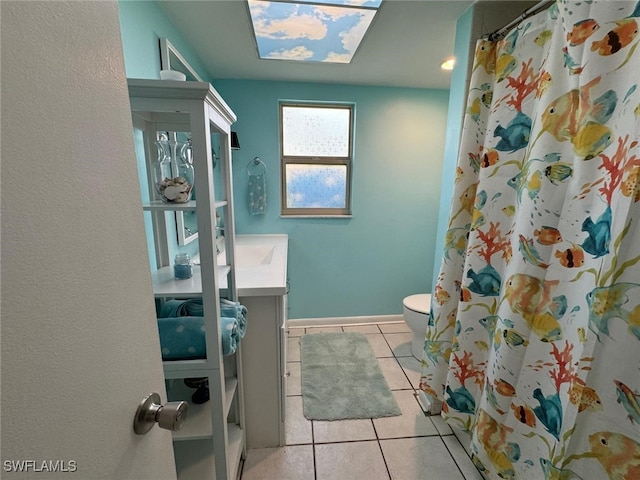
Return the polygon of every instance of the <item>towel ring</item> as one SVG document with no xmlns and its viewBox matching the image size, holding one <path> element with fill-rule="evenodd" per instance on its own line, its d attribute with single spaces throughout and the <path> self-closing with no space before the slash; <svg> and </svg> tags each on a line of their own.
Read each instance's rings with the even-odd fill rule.
<svg viewBox="0 0 640 480">
<path fill-rule="evenodd" d="M 260 157 L 255 157 L 247 166 L 247 174 L 251 176 L 251 167 L 257 166 L 261 166 L 263 169 L 262 174 L 265 174 L 267 169 L 265 163 L 261 161 Z"/>
</svg>

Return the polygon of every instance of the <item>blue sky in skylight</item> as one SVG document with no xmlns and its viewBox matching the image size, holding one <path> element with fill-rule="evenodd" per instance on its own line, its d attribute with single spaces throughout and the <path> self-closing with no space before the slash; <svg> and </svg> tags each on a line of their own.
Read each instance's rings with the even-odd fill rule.
<svg viewBox="0 0 640 480">
<path fill-rule="evenodd" d="M 363 5 L 370 7 L 378 7 L 382 0 L 323 0 L 331 5 L 306 4 L 303 0 L 297 3 L 248 0 L 260 58 L 320 62 L 349 63 L 377 11 L 369 8 L 358 8 L 338 6 L 338 4 Z"/>
</svg>

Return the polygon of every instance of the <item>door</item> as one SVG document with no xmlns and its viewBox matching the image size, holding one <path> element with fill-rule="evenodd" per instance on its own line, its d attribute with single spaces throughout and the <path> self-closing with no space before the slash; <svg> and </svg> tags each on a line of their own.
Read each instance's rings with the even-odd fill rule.
<svg viewBox="0 0 640 480">
<path fill-rule="evenodd" d="M 47 472 L 58 472 L 54 478 L 117 479 L 176 479 L 170 432 L 155 427 L 145 436 L 134 435 L 132 424 L 137 405 L 148 392 L 158 392 L 166 400 L 133 144 L 132 129 L 120 35 L 117 2 L 43 2 L 3 1 L 1 5 L 2 55 L 2 212 L 1 217 L 2 343 L 1 436 L 2 478 L 52 478 Z"/>
</svg>

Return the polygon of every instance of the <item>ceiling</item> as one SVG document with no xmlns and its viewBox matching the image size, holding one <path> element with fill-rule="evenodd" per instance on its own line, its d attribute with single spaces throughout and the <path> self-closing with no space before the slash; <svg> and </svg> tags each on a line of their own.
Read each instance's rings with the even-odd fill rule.
<svg viewBox="0 0 640 480">
<path fill-rule="evenodd" d="M 456 20 L 474 0 L 435 1 L 431 0 L 384 0 L 371 26 L 350 64 L 327 64 L 277 60 L 262 60 L 258 58 L 248 6 L 245 0 L 224 0 L 172 1 L 158 1 L 162 8 L 208 68 L 212 78 L 313 82 L 441 89 L 449 89 L 450 72 L 440 70 L 440 64 L 453 54 Z"/>
</svg>

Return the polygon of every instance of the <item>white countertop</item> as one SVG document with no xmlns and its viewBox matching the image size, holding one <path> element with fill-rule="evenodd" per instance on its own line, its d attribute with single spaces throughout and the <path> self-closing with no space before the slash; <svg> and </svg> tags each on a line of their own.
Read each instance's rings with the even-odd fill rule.
<svg viewBox="0 0 640 480">
<path fill-rule="evenodd" d="M 236 285 L 239 297 L 258 296 L 278 296 L 287 294 L 287 264 L 288 234 L 257 234 L 255 235 L 236 235 L 235 239 L 236 255 Z M 267 246 L 273 249 L 269 254 L 267 262 L 256 264 L 247 264 L 247 259 L 242 257 L 244 252 L 260 249 Z M 221 284 L 222 289 L 226 287 L 226 281 Z M 271 251 L 267 247 L 266 251 Z"/>
<path fill-rule="evenodd" d="M 287 262 L 288 234 L 266 234 L 264 235 L 239 235 L 235 236 L 236 266 L 236 285 L 239 297 L 260 296 L 279 296 L 287 294 Z M 199 259 L 193 269 L 193 277 L 183 280 L 175 280 L 172 266 L 164 267 L 152 273 L 152 278 L 154 293 L 157 297 L 170 296 L 196 296 L 202 293 Z M 222 290 L 227 288 L 227 275 L 230 270 L 226 260 L 226 255 L 224 251 L 218 255 L 218 270 L 219 286 Z"/>
</svg>

